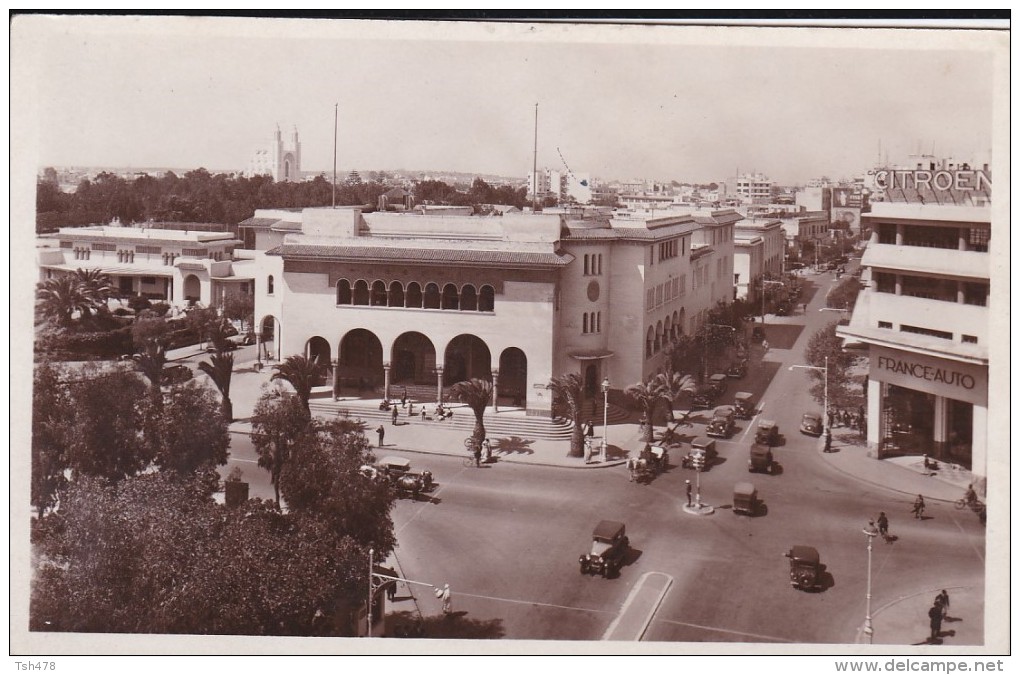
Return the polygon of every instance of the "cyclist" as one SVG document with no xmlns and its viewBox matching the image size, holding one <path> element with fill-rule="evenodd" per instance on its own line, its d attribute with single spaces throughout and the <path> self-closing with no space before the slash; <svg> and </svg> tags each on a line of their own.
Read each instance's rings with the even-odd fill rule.
<svg viewBox="0 0 1020 675">
<path fill-rule="evenodd" d="M 974 506 L 977 502 L 977 495 L 973 489 L 972 484 L 969 484 L 965 493 L 964 500 L 968 506 Z"/>
</svg>

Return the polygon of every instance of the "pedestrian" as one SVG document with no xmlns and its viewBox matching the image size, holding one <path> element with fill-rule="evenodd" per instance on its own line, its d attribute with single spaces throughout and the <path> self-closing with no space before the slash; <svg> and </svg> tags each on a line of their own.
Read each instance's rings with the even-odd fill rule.
<svg viewBox="0 0 1020 675">
<path fill-rule="evenodd" d="M 402 390 L 401 404 L 402 408 L 406 408 L 408 401 L 408 397 L 406 387 Z"/>
<path fill-rule="evenodd" d="M 877 521 L 879 532 L 887 542 L 889 542 L 888 529 L 889 524 L 888 519 L 884 511 L 879 514 Z"/>
<path fill-rule="evenodd" d="M 583 443 L 584 441 L 584 455 L 586 464 L 590 464 L 593 451 L 593 446 L 591 438 L 585 437 Z"/>
<path fill-rule="evenodd" d="M 594 434 L 593 422 L 589 419 L 585 426 L 584 436 L 588 438 L 593 438 Z"/>
<path fill-rule="evenodd" d="M 409 401 L 408 406 L 408 416 L 412 418 L 415 414 L 414 409 L 414 405 L 413 401 Z"/>
<path fill-rule="evenodd" d="M 833 410 L 829 409 L 827 413 L 828 426 L 831 427 L 833 426 L 834 418 L 834 414 Z"/>
<path fill-rule="evenodd" d="M 823 453 L 831 453 L 831 440 L 832 436 L 830 428 L 826 428 L 824 432 L 824 442 Z"/>
<path fill-rule="evenodd" d="M 764 353 L 765 351 L 766 353 L 769 349 L 769 344 L 767 340 L 763 340 L 762 345 Z"/>
<path fill-rule="evenodd" d="M 392 421 L 392 425 L 396 426 L 397 422 L 398 414 L 398 410 L 396 406 L 393 406 L 391 415 Z"/>
<path fill-rule="evenodd" d="M 481 446 L 476 440 L 473 444 L 473 455 L 476 467 L 480 467 L 481 453 Z"/>
<path fill-rule="evenodd" d="M 942 614 L 943 620 L 948 619 L 948 614 L 950 603 L 949 596 L 946 590 L 943 588 L 937 598 L 942 609 Z"/>
<path fill-rule="evenodd" d="M 939 638 L 943 616 L 942 609 L 937 602 L 929 610 L 928 615 L 930 619 L 930 628 L 931 630 L 930 641 L 933 642 Z"/>
<path fill-rule="evenodd" d="M 484 463 L 490 463 L 491 459 L 492 451 L 490 440 L 486 437 L 483 442 L 484 458 Z"/>
<path fill-rule="evenodd" d="M 686 480 L 685 483 L 687 503 L 687 506 L 690 507 L 692 506 L 692 486 L 690 480 Z"/>
<path fill-rule="evenodd" d="M 385 431 L 383 425 L 379 425 L 379 426 L 376 430 L 378 437 L 378 447 L 383 447 Z"/>
<path fill-rule="evenodd" d="M 805 314 L 807 314 L 807 303 L 805 302 L 806 303 L 802 303 L 802 307 L 804 315 Z"/>
<path fill-rule="evenodd" d="M 915 519 L 923 519 L 923 513 L 925 509 L 925 503 L 922 495 L 918 494 L 914 502 L 913 507 L 913 511 Z"/>
<path fill-rule="evenodd" d="M 448 615 L 451 614 L 452 610 L 451 594 L 449 584 L 447 583 L 438 595 L 442 602 L 442 610 L 444 615 Z"/>
<path fill-rule="evenodd" d="M 423 405 L 421 412 L 421 417 L 422 421 L 426 421 L 426 407 Z"/>
</svg>

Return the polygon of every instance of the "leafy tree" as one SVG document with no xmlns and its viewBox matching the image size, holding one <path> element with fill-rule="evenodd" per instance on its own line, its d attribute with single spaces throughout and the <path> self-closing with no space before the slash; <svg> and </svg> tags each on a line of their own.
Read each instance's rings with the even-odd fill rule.
<svg viewBox="0 0 1020 675">
<path fill-rule="evenodd" d="M 312 432 L 310 414 L 299 398 L 277 388 L 265 391 L 257 402 L 251 419 L 253 429 L 252 440 L 258 455 L 258 466 L 269 471 L 274 489 L 277 503 L 280 503 L 280 478 L 295 446 L 306 441 Z"/>
<path fill-rule="evenodd" d="M 853 311 L 859 294 L 861 290 L 861 285 L 859 279 L 853 276 L 847 276 L 829 290 L 826 296 L 826 306 L 830 308 L 844 309 L 849 312 Z"/>
<path fill-rule="evenodd" d="M 221 404 L 210 389 L 193 381 L 189 381 L 171 391 L 155 417 L 156 433 L 147 436 L 155 463 L 162 470 L 188 474 L 227 463 L 230 441 L 227 422 L 221 411 Z"/>
<path fill-rule="evenodd" d="M 252 296 L 243 294 L 233 294 L 226 296 L 223 305 L 224 316 L 230 320 L 241 321 L 243 326 L 252 326 L 254 323 L 254 300 Z"/>
<path fill-rule="evenodd" d="M 61 372 L 47 361 L 36 365 L 32 392 L 33 398 L 31 475 L 31 505 L 36 508 L 40 518 L 57 504 L 59 491 L 66 485 L 64 448 L 65 416 L 68 404 L 65 390 L 60 381 Z"/>
<path fill-rule="evenodd" d="M 824 369 L 828 358 L 828 394 L 830 406 L 855 407 L 863 403 L 863 393 L 857 388 L 852 376 L 852 369 L 859 357 L 843 352 L 843 339 L 836 335 L 838 321 L 834 321 L 812 334 L 805 351 L 805 358 L 809 365 Z M 819 404 L 824 404 L 825 390 L 825 375 L 823 371 L 815 370 L 807 370 L 813 381 L 811 391 L 812 395 Z"/>
<path fill-rule="evenodd" d="M 302 355 L 293 355 L 286 358 L 284 362 L 274 365 L 274 374 L 270 377 L 272 381 L 281 380 L 287 382 L 294 390 L 301 404 L 310 416 L 310 410 L 309 403 L 312 390 L 322 376 L 324 368 L 318 361 L 314 361 Z"/>
<path fill-rule="evenodd" d="M 457 400 L 468 405 L 475 415 L 475 424 L 472 434 L 476 446 L 480 447 L 482 442 L 486 435 L 484 424 L 484 413 L 492 398 L 492 382 L 485 380 L 474 378 L 473 379 L 456 383 L 450 389 L 451 396 Z"/>
<path fill-rule="evenodd" d="M 583 457 L 583 435 L 581 413 L 584 397 L 584 386 L 580 375 L 576 373 L 569 373 L 564 375 L 553 377 L 546 388 L 552 390 L 556 399 L 566 405 L 567 412 L 572 422 L 572 429 L 569 456 L 574 457 Z"/>
<path fill-rule="evenodd" d="M 79 268 L 72 274 L 80 285 L 82 293 L 90 304 L 85 311 L 86 315 L 95 310 L 105 309 L 110 298 L 114 297 L 119 293 L 108 275 L 98 268 L 84 269 Z"/>
<path fill-rule="evenodd" d="M 654 439 L 654 416 L 658 405 L 664 401 L 669 400 L 669 394 L 664 387 L 663 383 L 658 376 L 653 376 L 647 380 L 630 385 L 625 389 L 625 393 L 636 403 L 642 412 L 644 423 L 641 429 L 642 441 L 649 442 Z"/>
<path fill-rule="evenodd" d="M 373 460 L 362 422 L 340 416 L 322 425 L 310 425 L 307 433 L 292 447 L 290 456 L 281 473 L 281 493 L 291 513 L 326 524 L 333 531 L 351 537 L 361 545 L 373 548 L 383 557 L 393 550 L 395 541 L 390 513 L 396 496 L 388 484 L 372 480 L 361 474 L 360 467 Z"/>
<path fill-rule="evenodd" d="M 150 460 L 141 433 L 141 410 L 137 402 L 144 397 L 145 386 L 135 373 L 119 367 L 102 369 L 92 364 L 86 364 L 80 371 L 66 375 L 75 379 L 66 382 L 68 403 L 63 421 L 65 459 L 75 478 L 82 475 L 95 476 L 114 481 L 134 474 L 147 466 Z"/>
<path fill-rule="evenodd" d="M 234 360 L 233 354 L 228 352 L 217 352 L 210 357 L 209 361 L 201 361 L 197 367 L 210 378 L 222 396 L 221 409 L 222 416 L 229 424 L 233 419 L 232 402 L 230 398 L 230 389 Z"/>
</svg>

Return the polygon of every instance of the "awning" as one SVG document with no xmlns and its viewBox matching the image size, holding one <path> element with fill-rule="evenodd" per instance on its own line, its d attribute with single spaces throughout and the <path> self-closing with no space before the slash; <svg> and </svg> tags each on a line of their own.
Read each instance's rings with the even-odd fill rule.
<svg viewBox="0 0 1020 675">
<path fill-rule="evenodd" d="M 99 270 L 103 273 L 112 276 L 142 276 L 173 277 L 173 269 L 131 267 L 100 265 L 92 265 L 80 264 L 87 261 L 76 261 L 77 264 L 62 263 L 60 264 L 40 264 L 40 269 L 57 270 L 69 272 L 74 272 L 79 269 L 88 270 Z"/>
<path fill-rule="evenodd" d="M 614 356 L 614 352 L 607 350 L 586 350 L 582 351 L 569 352 L 569 356 L 578 360 L 597 360 L 607 358 Z"/>
</svg>

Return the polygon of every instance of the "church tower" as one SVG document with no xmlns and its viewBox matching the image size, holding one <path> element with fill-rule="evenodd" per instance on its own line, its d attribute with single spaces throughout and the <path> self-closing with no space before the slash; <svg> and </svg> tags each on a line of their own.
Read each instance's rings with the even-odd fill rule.
<svg viewBox="0 0 1020 675">
<path fill-rule="evenodd" d="M 250 177 L 257 175 L 270 175 L 275 182 L 298 182 L 302 181 L 300 143 L 296 126 L 290 135 L 289 142 L 285 147 L 281 130 L 277 124 L 271 141 L 265 146 L 261 147 L 256 150 L 245 174 Z"/>
</svg>

